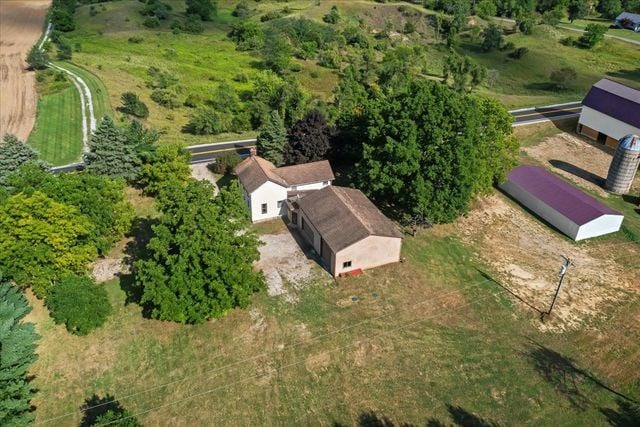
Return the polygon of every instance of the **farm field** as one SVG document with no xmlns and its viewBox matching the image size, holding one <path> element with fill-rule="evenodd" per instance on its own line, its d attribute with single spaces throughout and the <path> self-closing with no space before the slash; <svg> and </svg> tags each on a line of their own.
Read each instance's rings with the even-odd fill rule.
<svg viewBox="0 0 640 427">
<path fill-rule="evenodd" d="M 40 357 L 33 369 L 38 394 L 34 402 L 38 424 L 77 425 L 83 415 L 81 407 L 91 399 L 116 399 L 145 425 L 376 425 L 380 422 L 457 425 L 633 425 L 631 402 L 640 400 L 640 332 L 639 245 L 626 233 L 576 244 L 547 227 L 499 192 L 479 199 L 469 214 L 453 223 L 419 231 L 415 237 L 405 236 L 402 262 L 334 283 L 313 266 L 304 280 L 284 281 L 284 294 L 257 294 L 248 310 L 234 310 L 224 318 L 193 327 L 146 319 L 137 304 L 127 303 L 128 273 L 105 283 L 115 311 L 106 324 L 86 337 L 73 336 L 52 322 L 41 302 L 30 297 L 34 310 L 26 319 L 37 323 Z M 584 142 L 562 129 L 550 124 L 516 130 L 525 143 L 522 160 L 553 168 L 548 161 Z M 554 317 L 541 324 L 540 313 L 550 304 L 563 254 L 576 258 L 576 264 L 567 276 Z M 288 231 L 282 222 L 275 221 L 255 226 L 267 245 L 284 241 Z M 156 217 L 151 200 L 132 190 L 128 192 L 143 225 Z M 640 226 L 633 200 L 603 196 L 602 200 L 624 210 L 629 227 Z M 607 152 L 576 157 L 575 164 L 601 175 Z M 127 246 L 124 241 L 107 258 L 119 259 Z M 575 183 L 586 190 L 594 189 L 575 178 Z M 285 279 L 293 271 L 280 270 Z"/>
<path fill-rule="evenodd" d="M 180 101 L 195 93 L 207 100 L 221 83 L 227 83 L 238 92 L 243 100 L 251 92 L 253 78 L 264 68 L 260 57 L 257 53 L 239 51 L 227 36 L 232 24 L 239 21 L 231 13 L 236 1 L 221 1 L 218 15 L 212 22 L 204 23 L 205 31 L 198 35 L 171 32 L 170 21 L 182 17 L 184 2 L 177 0 L 166 1 L 172 6 L 172 17 L 153 30 L 142 26 L 144 18 L 138 13 L 142 6 L 137 0 L 124 0 L 95 6 L 95 16 L 90 16 L 90 6 L 79 7 L 77 13 L 78 29 L 68 36 L 82 48 L 74 54 L 74 62 L 99 77 L 106 86 L 111 106 L 119 106 L 121 93 L 131 90 L 139 94 L 151 111 L 146 123 L 164 132 L 162 142 L 179 142 L 187 145 L 253 137 L 257 132 L 225 133 L 213 136 L 196 136 L 183 131 L 194 109 L 182 106 L 172 109 L 164 108 L 150 99 L 152 89 L 148 87 L 150 67 L 168 71 L 178 78 L 177 86 Z M 520 60 L 508 59 L 508 51 L 481 52 L 470 34 L 464 35 L 458 50 L 476 60 L 489 70 L 490 77 L 479 89 L 479 93 L 499 99 L 511 108 L 550 104 L 581 99 L 592 84 L 603 77 L 615 78 L 623 83 L 637 86 L 640 81 L 640 48 L 619 41 L 607 40 L 591 51 L 562 45 L 559 40 L 575 35 L 570 31 L 541 26 L 530 37 L 519 33 L 506 36 L 504 41 L 513 43 L 515 47 L 528 47 L 529 53 Z M 321 20 L 334 4 L 338 6 L 344 23 L 336 26 L 339 30 L 349 23 L 356 24 L 360 18 L 372 34 L 389 24 L 399 36 L 408 18 L 397 9 L 403 5 L 420 14 L 418 32 L 393 40 L 396 46 L 422 46 L 425 50 L 425 78 L 440 78 L 447 48 L 437 42 L 434 29 L 427 23 L 426 16 L 436 13 L 411 4 L 383 4 L 365 0 L 353 1 L 328 0 L 319 3 L 309 0 L 296 0 L 285 3 L 272 1 L 250 2 L 252 21 L 269 12 L 287 7 L 291 15 Z M 301 70 L 293 73 L 312 96 L 323 101 L 331 100 L 339 71 L 321 67 L 314 60 L 297 60 Z M 567 90 L 557 91 L 549 81 L 551 71 L 567 66 L 575 68 L 579 74 Z"/>
<path fill-rule="evenodd" d="M 0 137 L 6 133 L 12 133 L 22 140 L 26 140 L 35 123 L 37 101 L 36 90 L 35 73 L 27 71 L 24 60 L 29 50 L 40 37 L 50 0 L 14 0 L 14 1 L 0 1 L 0 92 L 2 99 L 0 106 Z"/>
</svg>

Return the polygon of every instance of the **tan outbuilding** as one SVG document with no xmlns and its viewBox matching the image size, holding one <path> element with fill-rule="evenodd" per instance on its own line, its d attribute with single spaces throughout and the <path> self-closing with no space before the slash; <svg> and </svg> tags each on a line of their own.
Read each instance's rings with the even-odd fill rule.
<svg viewBox="0 0 640 427">
<path fill-rule="evenodd" d="M 288 217 L 292 224 L 298 227 L 304 237 L 320 256 L 327 270 L 335 277 L 345 273 L 355 272 L 400 261 L 401 252 L 402 235 L 394 223 L 390 220 L 359 190 L 343 187 L 330 186 L 306 193 L 291 194 L 288 200 Z"/>
</svg>

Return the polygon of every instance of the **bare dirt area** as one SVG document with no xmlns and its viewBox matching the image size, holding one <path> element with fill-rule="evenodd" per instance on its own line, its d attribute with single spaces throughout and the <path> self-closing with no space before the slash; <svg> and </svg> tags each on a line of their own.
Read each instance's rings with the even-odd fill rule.
<svg viewBox="0 0 640 427">
<path fill-rule="evenodd" d="M 539 144 L 523 148 L 527 155 L 542 163 L 547 168 L 582 187 L 595 192 L 603 197 L 608 197 L 608 193 L 602 188 L 612 159 L 612 150 L 598 147 L 574 135 L 565 132 L 546 138 Z M 636 177 L 633 187 L 636 191 L 640 189 L 640 178 Z"/>
<path fill-rule="evenodd" d="M 301 289 L 310 283 L 329 282 L 331 276 L 318 265 L 315 260 L 307 256 L 289 230 L 284 230 L 276 234 L 266 234 L 260 236 L 260 241 L 264 244 L 259 248 L 260 254 L 260 259 L 255 266 L 263 271 L 268 285 L 268 294 L 272 296 L 282 295 L 288 302 L 296 302 L 295 291 Z"/>
<path fill-rule="evenodd" d="M 215 189 L 217 195 L 218 187 L 217 182 L 220 177 L 212 172 L 208 169 L 208 163 L 201 163 L 199 164 L 190 165 L 191 175 L 194 179 L 199 180 L 204 180 L 208 181 L 212 183 Z"/>
<path fill-rule="evenodd" d="M 0 95 L 2 99 L 0 103 L 0 135 L 7 133 L 12 133 L 22 140 L 26 140 L 34 125 L 36 115 L 37 101 L 35 73 L 26 70 L 26 64 L 24 60 L 30 48 L 34 45 L 41 35 L 45 17 L 51 0 L 0 0 Z"/>
<path fill-rule="evenodd" d="M 577 245 L 546 226 L 501 194 L 495 194 L 490 197 L 479 199 L 474 209 L 455 224 L 463 240 L 472 245 L 480 257 L 491 266 L 491 274 L 522 309 L 537 312 L 546 311 L 553 297 L 558 281 L 558 273 L 564 256 L 570 257 L 574 263 L 566 277 L 560 298 L 551 320 L 544 323 L 536 322 L 543 330 L 560 331 L 578 328 L 591 318 L 602 316 L 609 303 L 620 300 L 631 293 L 637 294 L 640 290 L 637 285 L 640 278 L 633 269 L 619 263 L 609 256 L 612 249 L 610 243 Z M 620 250 L 628 251 L 628 256 L 638 258 L 640 251 L 636 244 L 621 245 Z"/>
</svg>

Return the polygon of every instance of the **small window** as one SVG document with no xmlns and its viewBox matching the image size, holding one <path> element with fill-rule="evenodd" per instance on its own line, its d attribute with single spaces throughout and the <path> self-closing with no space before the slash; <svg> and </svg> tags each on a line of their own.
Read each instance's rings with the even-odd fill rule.
<svg viewBox="0 0 640 427">
<path fill-rule="evenodd" d="M 305 221 L 303 216 L 301 219 L 301 227 L 304 231 L 305 227 Z"/>
<path fill-rule="evenodd" d="M 296 187 L 295 185 L 291 187 L 292 192 L 293 191 L 296 191 L 297 189 L 297 185 Z"/>
<path fill-rule="evenodd" d="M 343 262 L 343 268 L 348 268 L 352 266 L 352 261 L 345 261 L 347 262 Z"/>
<path fill-rule="evenodd" d="M 329 181 L 323 181 L 323 186 L 325 186 L 329 185 Z"/>
<path fill-rule="evenodd" d="M 277 207 L 278 209 L 282 208 L 284 201 L 285 200 L 282 200 L 277 202 Z"/>
<path fill-rule="evenodd" d="M 262 214 L 267 214 L 267 204 L 265 203 L 264 202 L 261 206 L 261 210 Z"/>
</svg>

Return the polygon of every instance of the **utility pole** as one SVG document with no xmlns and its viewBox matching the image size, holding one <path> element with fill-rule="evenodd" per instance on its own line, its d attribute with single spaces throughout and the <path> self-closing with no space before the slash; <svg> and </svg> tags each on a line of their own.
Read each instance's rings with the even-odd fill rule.
<svg viewBox="0 0 640 427">
<path fill-rule="evenodd" d="M 565 275 L 570 267 L 574 264 L 572 262 L 569 257 L 564 257 L 565 261 L 560 269 L 559 276 L 559 282 L 553 299 L 550 307 L 547 313 L 543 313 L 542 320 L 544 320 L 545 316 L 550 316 L 554 307 L 560 292 L 563 282 Z"/>
</svg>

